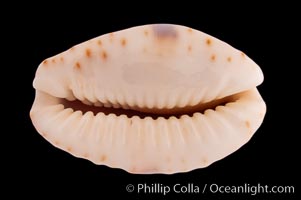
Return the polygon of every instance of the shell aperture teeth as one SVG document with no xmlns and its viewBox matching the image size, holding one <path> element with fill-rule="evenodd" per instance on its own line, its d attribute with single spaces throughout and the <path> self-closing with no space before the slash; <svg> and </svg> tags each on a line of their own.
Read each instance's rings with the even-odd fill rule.
<svg viewBox="0 0 301 200">
<path fill-rule="evenodd" d="M 236 94 L 219 99 L 210 102 L 204 103 L 199 103 L 193 106 L 189 106 L 168 108 L 164 108 L 159 106 L 155 108 L 142 107 L 137 105 L 137 106 L 120 105 L 119 103 L 113 103 L 109 102 L 103 103 L 99 101 L 93 103 L 86 99 L 82 100 L 74 100 L 70 101 L 67 99 L 59 99 L 58 97 L 58 102 L 63 105 L 64 105 L 65 109 L 71 108 L 75 111 L 81 111 L 83 114 L 90 111 L 96 116 L 100 111 L 107 115 L 110 114 L 115 114 L 116 116 L 125 115 L 129 118 L 136 116 L 142 118 L 151 117 L 156 120 L 159 116 L 167 119 L 173 116 L 179 118 L 183 115 L 187 115 L 191 116 L 195 113 L 204 113 L 207 109 L 215 110 L 216 107 L 220 106 L 224 106 L 228 103 L 234 102 L 238 99 Z M 45 94 L 46 97 L 50 94 Z M 57 98 L 56 96 L 52 98 Z"/>
</svg>

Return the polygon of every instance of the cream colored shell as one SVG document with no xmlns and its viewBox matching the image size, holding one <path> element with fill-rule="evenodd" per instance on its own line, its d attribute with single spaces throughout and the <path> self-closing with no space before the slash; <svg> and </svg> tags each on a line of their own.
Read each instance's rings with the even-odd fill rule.
<svg viewBox="0 0 301 200">
<path fill-rule="evenodd" d="M 262 123 L 265 113 L 265 104 L 256 88 L 263 80 L 262 71 L 249 57 L 220 40 L 201 32 L 184 26 L 165 24 L 155 24 L 136 27 L 104 35 L 75 46 L 62 53 L 47 59 L 38 67 L 34 81 L 36 96 L 31 112 L 31 119 L 38 132 L 54 145 L 78 157 L 85 158 L 95 163 L 123 169 L 132 173 L 174 173 L 188 171 L 206 166 L 232 153 L 248 141 Z M 111 107 L 112 113 L 89 111 L 85 112 L 67 107 L 68 102 L 78 100 L 92 107 Z M 116 114 L 116 108 L 121 108 L 125 114 Z M 125 115 L 133 110 L 139 114 Z"/>
</svg>

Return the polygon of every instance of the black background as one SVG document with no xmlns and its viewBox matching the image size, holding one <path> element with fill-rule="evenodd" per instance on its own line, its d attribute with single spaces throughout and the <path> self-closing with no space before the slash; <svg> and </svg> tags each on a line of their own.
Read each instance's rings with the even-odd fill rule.
<svg viewBox="0 0 301 200">
<path fill-rule="evenodd" d="M 259 6 L 247 12 L 246 5 L 232 11 L 219 12 L 211 7 L 198 7 L 197 11 L 186 10 L 187 14 L 183 12 L 184 8 L 176 12 L 169 12 L 172 8 L 161 11 L 153 10 L 149 12 L 143 11 L 137 14 L 126 10 L 121 13 L 111 9 L 110 14 L 104 14 L 106 7 L 96 7 L 96 11 L 91 11 L 84 8 L 78 10 L 58 9 L 57 4 L 53 10 L 47 11 L 42 7 L 33 11 L 31 16 L 26 12 L 20 13 L 19 17 L 7 22 L 8 27 L 5 32 L 9 33 L 11 39 L 7 39 L 8 46 L 6 58 L 10 61 L 6 68 L 10 70 L 7 74 L 9 81 L 3 84 L 4 90 L 8 88 L 8 94 L 13 97 L 11 102 L 6 102 L 4 109 L 9 108 L 8 117 L 4 124 L 10 127 L 2 134 L 9 136 L 9 140 L 3 140 L 3 156 L 7 158 L 5 174 L 9 177 L 5 185 L 16 190 L 26 187 L 32 188 L 23 192 L 23 195 L 37 195 L 36 191 L 55 197 L 59 197 L 63 194 L 74 196 L 81 194 L 93 196 L 97 199 L 104 199 L 107 194 L 111 197 L 120 194 L 125 198 L 142 199 L 148 195 L 126 192 L 125 188 L 126 184 L 148 183 L 146 184 L 159 183 L 168 185 L 192 183 L 199 185 L 215 183 L 222 185 L 262 184 L 275 185 L 295 185 L 295 193 L 299 190 L 297 183 L 300 165 L 296 162 L 300 160 L 297 136 L 300 132 L 298 121 L 300 116 L 294 116 L 298 109 L 298 80 L 296 71 L 295 52 L 292 47 L 297 43 L 296 39 L 293 35 L 294 29 L 294 13 L 284 7 L 278 11 L 272 7 L 259 9 Z M 147 23 L 172 23 L 184 25 L 203 31 L 220 39 L 243 51 L 261 67 L 265 77 L 264 83 L 258 87 L 261 94 L 267 105 L 267 113 L 263 123 L 250 142 L 236 152 L 206 168 L 172 175 L 133 175 L 121 170 L 95 165 L 88 161 L 74 157 L 52 146 L 36 132 L 30 120 L 29 113 L 34 97 L 34 91 L 32 83 L 36 69 L 42 60 L 65 50 L 74 45 L 105 33 Z M 253 199 L 263 199 L 267 197 L 283 199 L 291 199 L 298 194 L 269 194 L 271 195 L 258 195 Z M 223 194 L 186 194 L 188 199 L 207 199 L 206 197 L 222 198 Z M 232 194 L 226 197 L 248 198 L 252 196 Z M 178 199 L 185 198 L 182 194 L 173 195 Z M 167 198 L 158 193 L 156 199 Z M 205 14 L 201 10 L 213 10 Z M 289 12 L 284 18 L 283 12 Z"/>
</svg>

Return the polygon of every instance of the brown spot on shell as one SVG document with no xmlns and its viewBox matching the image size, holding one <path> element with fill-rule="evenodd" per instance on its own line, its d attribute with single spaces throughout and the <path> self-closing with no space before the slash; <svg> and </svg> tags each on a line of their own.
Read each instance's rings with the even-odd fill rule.
<svg viewBox="0 0 301 200">
<path fill-rule="evenodd" d="M 99 39 L 97 42 L 97 43 L 100 47 L 102 45 L 102 41 Z"/>
<path fill-rule="evenodd" d="M 127 41 L 125 38 L 122 38 L 121 41 L 121 45 L 124 46 L 126 45 Z"/>
<path fill-rule="evenodd" d="M 214 62 L 216 59 L 216 55 L 214 54 L 212 54 L 210 59 L 212 59 L 210 60 Z"/>
<path fill-rule="evenodd" d="M 79 62 L 76 62 L 75 64 L 75 68 L 78 69 L 82 68 L 81 67 L 81 66 Z"/>
<path fill-rule="evenodd" d="M 54 140 L 54 144 L 58 146 L 60 143 L 57 139 L 55 142 Z"/>
<path fill-rule="evenodd" d="M 192 46 L 190 45 L 188 45 L 187 49 L 190 53 L 192 50 Z"/>
<path fill-rule="evenodd" d="M 67 151 L 70 152 L 72 152 L 72 148 L 71 147 L 67 147 Z"/>
<path fill-rule="evenodd" d="M 147 36 L 148 36 L 149 33 L 148 30 L 144 30 L 144 35 Z"/>
<path fill-rule="evenodd" d="M 100 158 L 100 161 L 103 162 L 106 160 L 107 160 L 107 156 L 106 155 L 102 155 Z"/>
<path fill-rule="evenodd" d="M 245 121 L 245 124 L 248 129 L 252 128 L 251 127 L 250 122 L 249 121 Z"/>
<path fill-rule="evenodd" d="M 209 46 L 213 45 L 212 44 L 212 40 L 209 38 L 206 39 L 206 44 Z"/>
<path fill-rule="evenodd" d="M 88 158 L 90 156 L 88 155 L 90 154 L 87 153 L 83 154 L 84 159 L 85 158 Z"/>
<path fill-rule="evenodd" d="M 201 162 L 202 162 L 203 165 L 207 165 L 208 163 L 208 161 L 206 157 L 203 157 Z"/>
<path fill-rule="evenodd" d="M 108 56 L 106 51 L 102 51 L 101 56 L 103 60 L 106 60 Z"/>
<path fill-rule="evenodd" d="M 63 62 L 64 60 L 64 58 L 62 57 L 60 57 L 60 61 Z"/>
<path fill-rule="evenodd" d="M 73 46 L 69 49 L 72 51 L 76 50 L 75 49 L 75 46 Z"/>
<path fill-rule="evenodd" d="M 44 62 L 42 63 L 46 65 L 48 62 L 47 58 L 46 60 L 42 61 Z"/>
<path fill-rule="evenodd" d="M 245 53 L 241 52 L 241 55 L 244 59 L 245 57 Z"/>
<path fill-rule="evenodd" d="M 86 49 L 86 53 L 85 51 L 87 57 L 91 57 L 91 50 L 90 49 Z"/>
<path fill-rule="evenodd" d="M 227 57 L 227 61 L 230 62 L 232 61 L 232 58 L 231 57 Z"/>
<path fill-rule="evenodd" d="M 189 28 L 187 29 L 188 33 L 192 33 L 193 32 L 192 28 Z"/>
<path fill-rule="evenodd" d="M 56 61 L 54 57 L 51 61 L 53 62 L 51 63 L 56 63 Z"/>
</svg>

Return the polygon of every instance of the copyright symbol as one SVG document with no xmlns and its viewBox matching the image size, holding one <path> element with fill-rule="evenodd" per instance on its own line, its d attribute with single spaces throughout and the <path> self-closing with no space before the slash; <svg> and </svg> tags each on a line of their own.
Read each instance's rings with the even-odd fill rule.
<svg viewBox="0 0 301 200">
<path fill-rule="evenodd" d="M 130 184 L 129 183 L 126 187 L 126 191 L 130 193 L 134 191 L 134 185 Z"/>
</svg>

